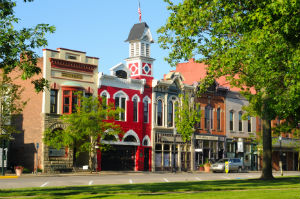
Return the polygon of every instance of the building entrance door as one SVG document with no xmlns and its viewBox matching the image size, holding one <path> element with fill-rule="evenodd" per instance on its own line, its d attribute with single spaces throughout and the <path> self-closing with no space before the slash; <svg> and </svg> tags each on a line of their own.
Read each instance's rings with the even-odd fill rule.
<svg viewBox="0 0 300 199">
<path fill-rule="evenodd" d="M 149 148 L 145 148 L 144 151 L 144 171 L 149 171 Z"/>
<path fill-rule="evenodd" d="M 135 156 L 137 148 L 136 146 L 130 146 L 116 145 L 112 145 L 110 150 L 109 150 L 102 152 L 101 159 L 101 166 L 102 170 L 113 170 L 118 171 L 129 170 L 133 171 L 135 167 Z"/>
</svg>

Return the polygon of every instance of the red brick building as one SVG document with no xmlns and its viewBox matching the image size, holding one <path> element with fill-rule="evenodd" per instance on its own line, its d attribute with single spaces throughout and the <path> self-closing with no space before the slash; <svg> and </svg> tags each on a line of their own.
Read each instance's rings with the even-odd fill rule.
<svg viewBox="0 0 300 199">
<path fill-rule="evenodd" d="M 124 112 L 120 114 L 119 119 L 115 123 L 120 125 L 125 134 L 117 136 L 114 140 L 102 141 L 111 145 L 112 149 L 98 154 L 98 167 L 102 170 L 120 170 L 151 171 L 151 127 L 152 119 L 151 115 L 152 109 L 152 91 L 153 69 L 153 63 L 154 59 L 150 57 L 150 46 L 153 41 L 149 27 L 146 23 L 140 23 L 133 26 L 126 41 L 129 42 L 129 58 L 125 59 L 126 64 L 121 63 L 111 68 L 111 75 L 105 75 L 100 72 L 99 79 L 98 95 L 107 98 L 108 103 L 114 103 L 116 107 L 122 108 Z"/>
<path fill-rule="evenodd" d="M 220 84 L 217 80 L 214 85 L 204 94 L 200 97 L 196 95 L 195 98 L 195 102 L 199 104 L 201 115 L 201 120 L 196 126 L 194 141 L 195 149 L 195 165 L 197 166 L 204 163 L 209 160 L 215 160 L 226 157 L 226 129 L 225 100 L 226 94 L 228 89 Z M 176 68 L 176 72 L 180 72 L 184 78 L 184 83 L 197 86 L 200 79 L 204 78 L 206 74 L 206 65 L 200 63 L 196 63 L 194 59 L 190 59 L 188 63 L 179 63 Z"/>
</svg>

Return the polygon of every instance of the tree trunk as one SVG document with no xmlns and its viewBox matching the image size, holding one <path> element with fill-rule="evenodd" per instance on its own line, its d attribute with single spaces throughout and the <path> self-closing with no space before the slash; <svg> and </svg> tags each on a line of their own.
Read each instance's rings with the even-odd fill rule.
<svg viewBox="0 0 300 199">
<path fill-rule="evenodd" d="M 96 143 L 91 135 L 90 140 L 91 144 L 91 148 L 89 152 L 89 164 L 90 172 L 96 171 L 95 170 L 95 162 L 94 164 L 95 156 L 95 144 L 96 146 L 95 142 Z"/>
<path fill-rule="evenodd" d="M 188 171 L 187 162 L 187 158 L 188 150 L 187 152 L 188 148 L 187 146 L 188 144 L 186 141 L 185 146 L 185 170 Z"/>
<path fill-rule="evenodd" d="M 273 175 L 272 174 L 272 143 L 271 124 L 271 120 L 264 119 L 262 120 L 263 126 L 263 159 L 262 170 L 262 174 L 260 179 L 265 180 L 270 180 L 274 179 Z"/>
</svg>

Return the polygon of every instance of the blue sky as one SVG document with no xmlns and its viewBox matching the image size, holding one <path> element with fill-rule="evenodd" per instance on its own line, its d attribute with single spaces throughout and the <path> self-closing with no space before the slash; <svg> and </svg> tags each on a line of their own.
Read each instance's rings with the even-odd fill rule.
<svg viewBox="0 0 300 199">
<path fill-rule="evenodd" d="M 99 57 L 99 71 L 108 74 L 110 68 L 121 62 L 128 57 L 128 43 L 124 42 L 127 38 L 130 30 L 133 25 L 138 22 L 138 0 L 36 0 L 30 3 L 24 3 L 23 0 L 17 0 L 17 6 L 15 10 L 16 16 L 21 19 L 17 27 L 31 27 L 40 23 L 45 23 L 56 26 L 56 33 L 47 36 L 48 44 L 47 48 L 51 49 L 55 49 L 60 47 L 72 49 L 86 52 L 88 56 Z M 151 57 L 157 60 L 154 63 L 154 78 L 160 79 L 173 68 L 166 62 L 164 61 L 164 57 L 167 56 L 167 51 L 161 49 L 157 42 L 158 36 L 156 32 L 158 28 L 165 24 L 168 16 L 168 12 L 166 8 L 167 4 L 162 0 L 140 0 L 142 15 L 142 21 L 148 24 L 155 42 L 151 47 Z M 41 48 L 36 52 L 42 56 Z"/>
</svg>

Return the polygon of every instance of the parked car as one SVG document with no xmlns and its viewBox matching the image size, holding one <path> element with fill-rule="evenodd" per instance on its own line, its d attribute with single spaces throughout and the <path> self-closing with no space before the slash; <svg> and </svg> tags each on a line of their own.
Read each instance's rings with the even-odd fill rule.
<svg viewBox="0 0 300 199">
<path fill-rule="evenodd" d="M 215 163 L 211 165 L 211 166 L 210 170 L 214 172 L 225 172 L 225 162 L 228 161 L 229 163 L 229 172 L 234 171 L 241 172 L 243 167 L 243 162 L 238 158 L 223 158 L 225 159 L 221 159 Z"/>
</svg>

